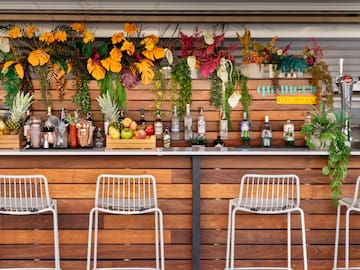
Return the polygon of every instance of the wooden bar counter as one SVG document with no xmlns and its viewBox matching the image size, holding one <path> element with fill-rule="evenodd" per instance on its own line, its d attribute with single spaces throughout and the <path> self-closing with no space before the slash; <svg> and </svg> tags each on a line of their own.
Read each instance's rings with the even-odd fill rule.
<svg viewBox="0 0 360 270">
<path fill-rule="evenodd" d="M 327 151 L 311 151 L 301 147 L 289 148 L 283 147 L 265 148 L 226 148 L 219 150 L 212 148 L 200 150 L 185 147 L 166 150 L 159 148 L 148 150 L 106 150 L 102 149 L 70 150 L 0 150 L 0 174 L 43 174 L 48 178 L 52 197 L 58 200 L 61 267 L 65 270 L 85 269 L 88 226 L 88 214 L 94 203 L 96 177 L 101 173 L 126 173 L 131 174 L 146 173 L 153 174 L 157 180 L 159 206 L 164 212 L 166 270 L 191 269 L 219 270 L 225 268 L 228 199 L 238 196 L 240 178 L 245 173 L 294 173 L 299 175 L 301 180 L 301 205 L 305 212 L 309 263 L 309 269 L 327 270 L 332 268 L 335 228 L 335 209 L 332 205 L 328 177 L 321 174 L 321 168 L 327 161 Z M 154 257 L 153 239 L 154 241 L 153 220 L 151 216 L 122 217 L 107 215 L 100 217 L 99 254 L 99 267 L 149 265 Z M 42 215 L 19 217 L 1 215 L 0 220 L 1 231 L 0 238 L 0 267 L 18 266 L 23 267 L 48 267 L 53 265 L 52 225 L 50 216 Z M 260 264 L 269 266 L 286 264 L 286 219 L 282 216 L 272 216 L 241 214 L 238 218 L 237 238 L 239 243 L 236 249 L 237 263 L 253 266 Z M 343 195 L 352 195 L 355 180 L 360 173 L 360 151 L 353 151 L 349 164 L 348 176 L 343 186 Z M 354 215 L 351 220 L 351 257 L 354 262 L 360 264 L 360 240 L 358 215 Z M 298 215 L 293 220 L 295 227 L 293 231 L 293 247 L 294 269 L 302 269 L 302 256 Z M 342 245 L 339 258 L 344 258 Z M 342 233 L 341 244 L 344 238 Z"/>
</svg>

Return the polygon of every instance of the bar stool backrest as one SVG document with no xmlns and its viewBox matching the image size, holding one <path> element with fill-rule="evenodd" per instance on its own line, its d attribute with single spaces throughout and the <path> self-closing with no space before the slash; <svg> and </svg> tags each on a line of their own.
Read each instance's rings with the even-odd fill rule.
<svg viewBox="0 0 360 270">
<path fill-rule="evenodd" d="M 262 213 L 277 213 L 288 212 L 288 210 L 299 207 L 300 199 L 299 176 L 291 174 L 285 175 L 273 175 L 251 174 L 245 174 L 241 180 L 240 191 L 237 206 L 253 212 Z"/>
<path fill-rule="evenodd" d="M 151 175 L 127 175 L 103 174 L 98 176 L 96 187 L 95 207 L 101 208 L 110 212 L 129 214 L 143 213 L 158 207 L 157 203 L 156 184 L 155 178 Z"/>
<path fill-rule="evenodd" d="M 38 212 L 51 206 L 51 199 L 49 195 L 48 184 L 46 177 L 42 175 L 0 175 L 0 213 L 11 214 L 18 214 L 18 215 Z"/>
</svg>

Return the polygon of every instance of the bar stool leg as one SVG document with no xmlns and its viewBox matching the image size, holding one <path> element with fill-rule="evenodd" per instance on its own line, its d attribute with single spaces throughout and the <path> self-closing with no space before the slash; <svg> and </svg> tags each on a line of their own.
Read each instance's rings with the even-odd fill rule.
<svg viewBox="0 0 360 270">
<path fill-rule="evenodd" d="M 164 245 L 163 228 L 163 215 L 161 210 L 158 210 L 159 214 L 158 215 L 159 219 L 160 235 L 160 254 L 161 266 L 161 270 L 165 270 L 164 252 Z"/>
<path fill-rule="evenodd" d="M 93 215 L 95 210 L 94 208 L 90 211 L 89 218 L 89 226 L 88 239 L 88 243 L 87 260 L 87 265 L 86 269 L 89 270 L 90 270 L 91 260 L 91 254 L 92 242 L 92 238 L 93 220 Z"/>
<path fill-rule="evenodd" d="M 288 253 L 288 269 L 290 270 L 291 268 L 291 213 L 289 213 L 291 212 L 287 213 L 287 239 L 288 245 L 287 243 Z"/>
<path fill-rule="evenodd" d="M 231 232 L 231 218 L 232 208 L 231 201 L 229 201 L 228 221 L 227 241 L 226 258 L 226 265 L 225 269 L 229 269 L 230 251 Z"/>
<path fill-rule="evenodd" d="M 236 213 L 237 209 L 235 207 L 232 211 L 231 222 L 231 252 L 230 259 L 231 257 L 230 264 L 230 269 L 234 269 L 234 265 L 235 249 L 235 223 Z"/>
<path fill-rule="evenodd" d="M 155 212 L 154 216 L 155 220 L 155 244 L 156 260 L 156 267 L 158 270 L 160 265 L 159 260 L 159 229 L 158 214 L 159 216 L 158 212 Z"/>
<path fill-rule="evenodd" d="M 346 212 L 346 220 L 345 237 L 345 269 L 348 270 L 349 268 L 349 228 L 350 216 L 351 208 L 348 208 Z"/>
<path fill-rule="evenodd" d="M 55 262 L 55 266 L 56 270 L 60 270 L 61 269 L 60 264 L 60 258 L 59 245 L 58 226 L 57 206 L 57 205 L 56 201 L 54 201 L 54 210 L 51 211 L 53 215 L 54 236 L 54 248 Z"/>
<path fill-rule="evenodd" d="M 339 204 L 337 208 L 336 226 L 335 243 L 334 255 L 334 259 L 333 270 L 335 270 L 337 269 L 338 251 L 339 238 L 340 226 L 340 219 L 341 209 L 341 205 Z"/>
<path fill-rule="evenodd" d="M 302 238 L 303 246 L 303 256 L 304 266 L 304 270 L 306 270 L 308 269 L 307 256 L 306 232 L 305 231 L 305 222 L 304 213 L 302 209 L 301 208 L 297 209 L 299 210 L 301 219 Z"/>
<path fill-rule="evenodd" d="M 97 251 L 98 245 L 97 247 L 98 241 L 98 224 L 99 212 L 97 209 L 95 212 L 94 230 L 94 255 L 93 253 L 94 269 L 98 268 L 97 267 Z"/>
</svg>

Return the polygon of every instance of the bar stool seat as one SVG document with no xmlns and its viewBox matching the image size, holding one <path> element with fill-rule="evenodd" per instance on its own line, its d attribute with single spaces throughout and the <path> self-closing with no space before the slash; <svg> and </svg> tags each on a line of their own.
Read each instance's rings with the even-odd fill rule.
<svg viewBox="0 0 360 270">
<path fill-rule="evenodd" d="M 347 197 L 341 198 L 338 202 L 337 212 L 336 227 L 335 241 L 334 262 L 333 269 L 335 270 L 346 269 L 344 270 L 353 269 L 360 269 L 360 266 L 354 267 L 350 267 L 350 261 L 349 257 L 350 255 L 349 251 L 350 239 L 349 231 L 350 221 L 350 213 L 353 211 L 360 212 L 360 200 L 358 195 L 360 182 L 360 176 L 356 179 L 356 183 L 353 197 Z M 345 221 L 345 267 L 337 267 L 338 261 L 338 249 L 340 229 L 341 209 L 343 206 L 346 208 Z"/>
<path fill-rule="evenodd" d="M 304 213 L 300 206 L 300 195 L 299 180 L 298 176 L 292 174 L 284 175 L 245 174 L 241 179 L 239 197 L 229 200 L 228 225 L 227 247 L 226 256 L 226 263 L 225 270 L 260 270 L 283 269 L 291 270 L 291 212 L 297 212 L 300 214 L 302 238 L 304 270 L 307 270 L 307 257 Z M 235 220 L 236 212 L 241 211 L 250 213 L 271 215 L 276 214 L 287 214 L 287 239 L 288 263 L 287 267 L 235 267 L 235 231 L 236 227 Z"/>
<path fill-rule="evenodd" d="M 150 270 L 165 270 L 164 257 L 163 218 L 162 212 L 157 203 L 156 181 L 152 175 L 127 175 L 105 174 L 100 174 L 97 179 L 96 185 L 95 206 L 91 210 L 89 216 L 88 250 L 87 259 L 87 270 Z M 155 252 L 156 256 L 155 261 L 156 266 L 152 268 L 146 267 L 121 267 L 101 268 L 97 267 L 98 224 L 98 218 L 99 212 L 122 215 L 137 215 L 150 213 L 154 213 L 155 217 Z M 94 233 L 94 240 L 92 244 L 92 237 Z M 90 250 L 93 244 L 93 252 Z M 91 268 L 91 258 L 93 262 Z"/>
<path fill-rule="evenodd" d="M 16 269 L 37 270 L 60 270 L 59 240 L 58 233 L 57 202 L 55 199 L 51 199 L 49 194 L 47 177 L 41 175 L 0 175 L 0 214 L 9 215 L 28 215 L 39 214 L 47 212 L 51 212 L 53 216 L 54 245 L 55 267 L 49 268 L 31 268 L 27 267 L 23 268 L 0 268 L 2 270 Z"/>
</svg>

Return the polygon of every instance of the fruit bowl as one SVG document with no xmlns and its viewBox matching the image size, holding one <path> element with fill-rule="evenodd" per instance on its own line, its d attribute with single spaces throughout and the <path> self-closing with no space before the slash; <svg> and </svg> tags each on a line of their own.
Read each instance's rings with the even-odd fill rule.
<svg viewBox="0 0 360 270">
<path fill-rule="evenodd" d="M 156 148 L 156 139 L 155 135 L 151 135 L 151 136 L 145 139 L 138 139 L 134 138 L 130 139 L 112 139 L 108 134 L 106 137 L 106 149 L 152 149 Z"/>
</svg>

